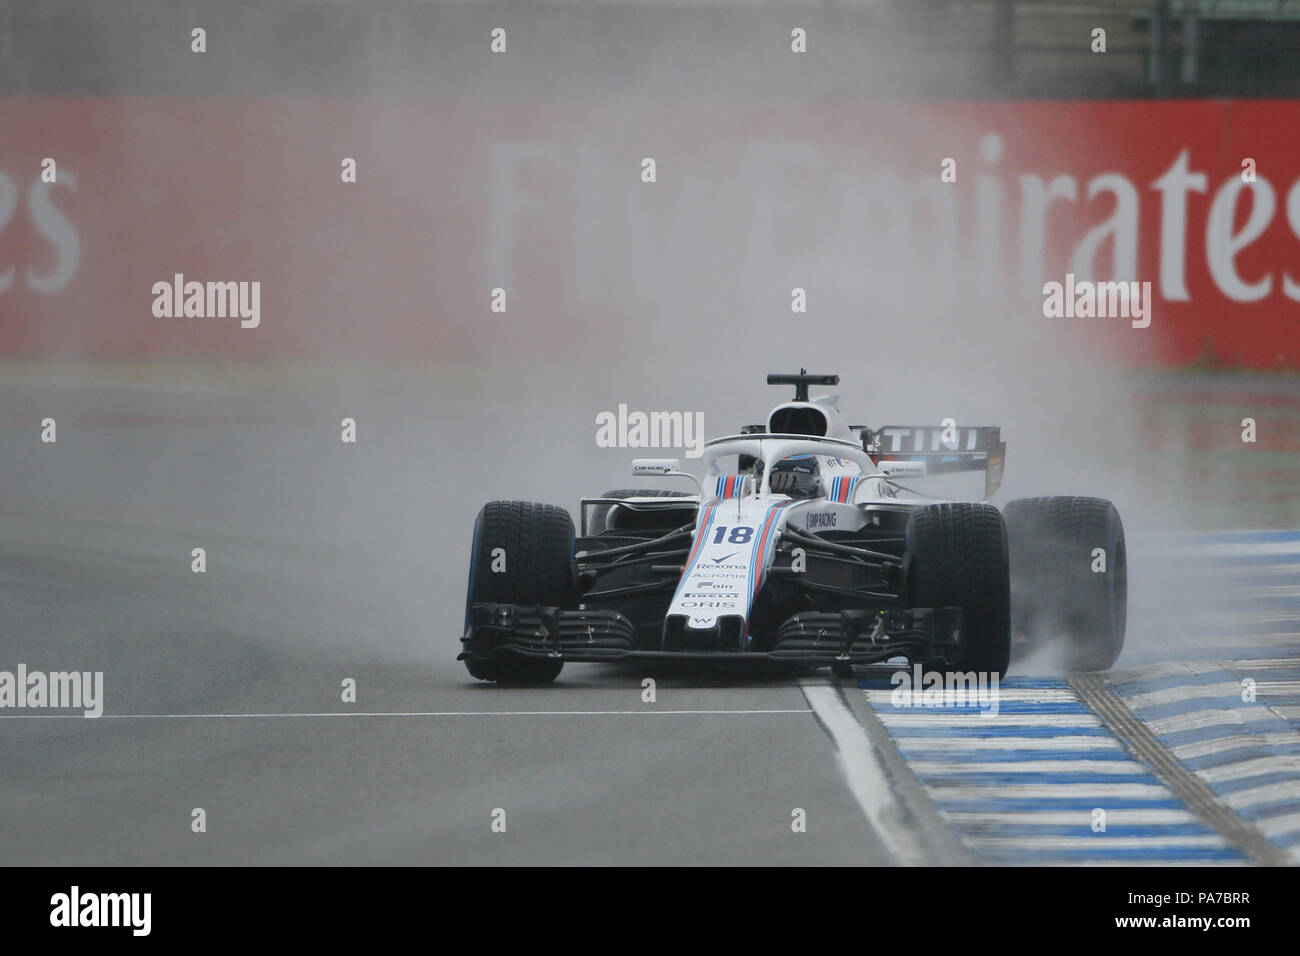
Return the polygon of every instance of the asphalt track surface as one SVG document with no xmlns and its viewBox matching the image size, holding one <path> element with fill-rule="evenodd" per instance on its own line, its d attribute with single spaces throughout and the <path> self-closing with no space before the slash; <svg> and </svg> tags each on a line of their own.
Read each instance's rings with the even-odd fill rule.
<svg viewBox="0 0 1300 956">
<path fill-rule="evenodd" d="M 0 863 L 13 864 L 887 863 L 892 859 L 843 782 L 832 740 L 795 681 L 661 676 L 655 704 L 643 703 L 641 673 L 573 665 L 551 689 L 506 689 L 472 682 L 455 656 L 472 517 L 492 482 L 476 479 L 475 422 L 457 426 L 419 403 L 298 401 L 221 391 L 25 386 L 4 387 L 0 517 L 0 668 L 104 671 L 105 716 L 99 721 L 44 712 L 0 718 Z M 341 444 L 339 419 L 358 418 L 358 445 Z M 48 415 L 57 422 L 57 443 L 41 445 L 38 423 Z M 207 548 L 207 572 L 191 572 L 192 548 Z M 357 681 L 357 704 L 341 701 L 344 678 Z M 435 442 L 456 452 L 441 463 L 424 450 Z M 207 832 L 191 832 L 192 809 L 206 811 Z M 793 809 L 807 811 L 807 833 L 792 832 Z M 446 495 L 456 502 L 442 522 L 434 498 Z M 496 808 L 506 810 L 506 833 L 491 830 Z"/>
<path fill-rule="evenodd" d="M 520 496 L 520 462 L 573 460 L 578 468 L 609 471 L 589 492 L 626 484 L 607 458 L 589 461 L 589 433 L 558 436 L 544 427 L 549 410 L 510 411 L 517 439 L 508 458 L 483 446 L 483 407 L 349 393 L 295 397 L 209 389 L 0 385 L 0 669 L 104 671 L 104 718 L 50 711 L 0 712 L 0 862 L 7 864 L 859 864 L 971 862 L 969 848 L 946 826 L 852 682 L 658 673 L 654 703 L 644 702 L 641 670 L 571 665 L 553 687 L 511 689 L 476 683 L 455 660 L 472 518 L 484 499 Z M 534 478 L 534 498 L 577 504 L 569 475 Z M 339 442 L 341 417 L 358 419 L 358 444 Z M 40 421 L 57 420 L 57 443 L 40 442 Z M 195 546 L 207 549 L 206 573 L 190 570 Z M 206 813 L 206 833 L 190 828 L 195 807 Z M 347 678 L 356 681 L 356 703 L 341 700 Z M 791 828 L 796 809 L 806 814 L 806 832 Z"/>
</svg>

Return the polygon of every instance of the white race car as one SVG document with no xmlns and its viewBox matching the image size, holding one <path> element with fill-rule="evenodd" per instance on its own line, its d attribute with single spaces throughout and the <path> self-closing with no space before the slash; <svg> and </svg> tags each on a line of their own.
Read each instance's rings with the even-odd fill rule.
<svg viewBox="0 0 1300 956">
<path fill-rule="evenodd" d="M 582 500 L 580 535 L 562 507 L 519 501 L 493 501 L 484 506 L 475 524 L 461 655 L 472 677 L 506 683 L 539 683 L 555 680 L 565 663 L 632 659 L 769 662 L 806 667 L 830 666 L 838 672 L 898 658 L 943 670 L 1003 675 L 1009 664 L 1013 642 L 1059 641 L 1072 670 L 1110 668 L 1124 644 L 1127 588 L 1124 531 L 1113 504 L 1097 498 L 1057 497 L 1014 500 L 1002 511 L 988 502 L 1000 483 L 1006 448 L 997 427 L 847 425 L 831 396 L 809 398 L 810 385 L 837 385 L 838 375 L 769 374 L 768 384 L 795 385 L 796 397 L 773 408 L 766 422 L 704 444 L 702 478 L 683 472 L 675 459 L 634 460 L 636 476 L 690 479 L 695 491 L 621 490 Z M 940 500 L 917 493 L 903 481 L 959 471 L 984 471 L 983 502 Z"/>
</svg>

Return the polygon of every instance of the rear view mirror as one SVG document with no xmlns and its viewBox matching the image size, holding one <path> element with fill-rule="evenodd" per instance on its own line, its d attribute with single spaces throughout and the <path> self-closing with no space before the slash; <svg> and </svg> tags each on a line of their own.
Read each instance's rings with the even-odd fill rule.
<svg viewBox="0 0 1300 956">
<path fill-rule="evenodd" d="M 634 459 L 632 465 L 632 475 L 637 476 L 664 476 L 679 472 L 681 468 L 681 463 L 679 459 Z"/>
<path fill-rule="evenodd" d="M 878 463 L 879 470 L 886 475 L 901 477 L 926 477 L 928 469 L 925 461 L 915 461 L 883 460 Z"/>
</svg>

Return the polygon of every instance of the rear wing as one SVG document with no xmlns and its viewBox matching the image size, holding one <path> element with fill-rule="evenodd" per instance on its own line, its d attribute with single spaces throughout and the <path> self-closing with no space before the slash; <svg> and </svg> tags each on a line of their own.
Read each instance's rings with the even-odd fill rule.
<svg viewBox="0 0 1300 956">
<path fill-rule="evenodd" d="M 985 500 L 991 498 L 1001 485 L 1007 444 L 1000 437 L 1000 426 L 928 426 L 886 426 L 876 429 L 862 428 L 863 445 L 875 461 L 920 462 L 924 464 L 926 475 L 946 474 L 981 470 L 985 472 Z"/>
</svg>

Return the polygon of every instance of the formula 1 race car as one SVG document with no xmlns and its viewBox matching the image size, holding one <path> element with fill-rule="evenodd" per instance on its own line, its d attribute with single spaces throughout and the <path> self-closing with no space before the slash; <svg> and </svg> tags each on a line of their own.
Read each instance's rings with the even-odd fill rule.
<svg viewBox="0 0 1300 956">
<path fill-rule="evenodd" d="M 703 444 L 703 479 L 682 471 L 676 459 L 634 460 L 633 475 L 691 479 L 698 491 L 618 490 L 581 501 L 581 534 L 564 508 L 520 501 L 493 501 L 483 508 L 475 522 L 461 655 L 472 677 L 508 684 L 554 681 L 566 662 L 612 662 L 626 659 L 771 662 L 851 673 L 853 667 L 901 658 L 928 668 L 1003 675 L 1014 645 L 1058 644 L 1071 670 L 1105 670 L 1116 660 L 1123 644 L 1127 603 L 1125 543 L 1121 518 L 1112 503 L 1097 498 L 1053 497 L 1014 500 L 1001 511 L 988 502 L 1000 484 L 1006 446 L 997 427 L 846 425 L 832 396 L 809 398 L 810 385 L 837 385 L 838 375 L 769 374 L 768 384 L 795 385 L 795 398 L 774 408 L 765 423 Z M 900 481 L 962 471 L 984 471 L 983 502 L 930 499 Z"/>
</svg>

